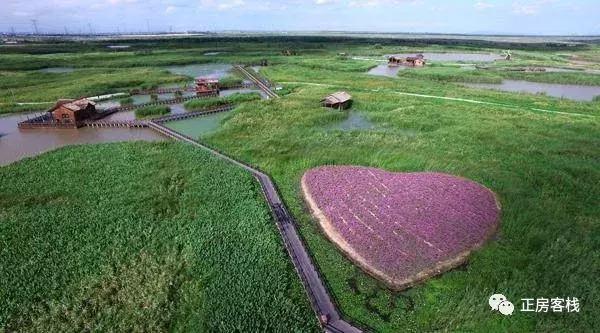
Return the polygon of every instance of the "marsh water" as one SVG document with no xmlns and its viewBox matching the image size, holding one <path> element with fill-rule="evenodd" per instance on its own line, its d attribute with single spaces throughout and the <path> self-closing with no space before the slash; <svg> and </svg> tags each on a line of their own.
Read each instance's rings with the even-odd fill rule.
<svg viewBox="0 0 600 333">
<path fill-rule="evenodd" d="M 21 114 L 21 115 L 0 116 L 0 165 L 6 165 L 26 157 L 34 156 L 44 152 L 68 145 L 126 141 L 158 141 L 166 139 L 163 136 L 149 129 L 107 128 L 98 129 L 94 128 L 66 129 L 37 129 L 21 130 L 17 128 L 17 123 L 35 115 L 33 114 Z"/>
<path fill-rule="evenodd" d="M 438 61 L 443 62 L 454 61 L 461 62 L 459 61 L 482 62 L 491 62 L 497 60 L 503 59 L 504 58 L 500 55 L 489 53 L 422 53 L 425 59 L 429 61 Z M 393 56 L 402 58 L 415 56 L 418 53 L 402 53 L 398 54 L 394 54 L 386 55 L 386 57 Z"/>
<path fill-rule="evenodd" d="M 502 84 L 472 83 L 465 83 L 465 85 L 469 87 L 490 89 L 513 92 L 521 92 L 537 94 L 540 93 L 544 93 L 550 96 L 575 100 L 578 101 L 592 101 L 594 97 L 600 95 L 600 86 L 569 85 L 561 84 L 542 83 L 519 80 L 503 80 Z"/>
<path fill-rule="evenodd" d="M 81 144 L 140 140 L 149 141 L 165 140 L 163 136 L 149 129 L 137 128 L 91 128 L 85 127 L 77 129 L 35 129 L 21 130 L 16 126 L 19 122 L 38 115 L 34 113 L 0 116 L 0 165 L 6 165 L 26 157 L 32 156 L 64 146 L 75 144 Z M 191 119 L 167 123 L 171 127 L 180 129 L 186 134 L 197 137 L 212 133 L 218 129 L 222 120 L 230 111 Z M 199 65 L 173 66 L 167 68 L 173 73 L 192 77 L 201 76 L 225 77 L 233 66 L 225 64 L 201 64 Z M 126 121 L 135 119 L 134 111 L 116 112 L 102 120 L 110 121 Z M 124 97 L 118 97 L 96 103 L 98 109 L 105 109 L 120 106 L 119 100 Z M 225 96 L 236 93 L 260 92 L 263 97 L 265 96 L 263 92 L 257 89 L 231 89 L 222 91 L 220 95 Z M 131 97 L 135 105 L 151 102 L 151 95 L 135 95 Z M 68 73 L 74 69 L 62 66 L 40 70 L 49 73 Z M 182 104 L 169 105 L 172 115 L 186 112 Z M 176 98 L 173 93 L 158 95 L 159 101 Z M 184 92 L 182 96 L 192 96 L 195 92 Z M 169 85 L 173 87 L 178 85 Z"/>
<path fill-rule="evenodd" d="M 343 131 L 362 130 L 371 130 L 376 128 L 375 124 L 368 119 L 362 112 L 352 109 L 348 111 L 340 111 L 347 113 L 347 116 L 342 120 L 335 123 L 330 126 L 329 125 L 329 129 L 339 130 Z M 337 112 L 336 110 L 332 112 Z"/>
<path fill-rule="evenodd" d="M 207 77 L 222 78 L 228 75 L 231 69 L 232 69 L 232 65 L 228 64 L 210 63 L 206 64 L 196 64 L 177 66 L 170 66 L 165 68 L 173 74 L 184 75 L 195 78 L 196 77 Z"/>
<path fill-rule="evenodd" d="M 408 67 L 403 66 L 399 66 L 391 67 L 386 64 L 380 64 L 373 68 L 368 71 L 367 74 L 379 76 L 391 77 L 395 78 L 400 70 L 406 69 Z"/>
<path fill-rule="evenodd" d="M 224 120 L 232 111 L 227 111 L 225 112 L 215 113 L 204 116 L 188 119 L 177 121 L 173 121 L 165 123 L 165 126 L 193 138 L 201 138 L 214 133 L 218 130 Z"/>
</svg>

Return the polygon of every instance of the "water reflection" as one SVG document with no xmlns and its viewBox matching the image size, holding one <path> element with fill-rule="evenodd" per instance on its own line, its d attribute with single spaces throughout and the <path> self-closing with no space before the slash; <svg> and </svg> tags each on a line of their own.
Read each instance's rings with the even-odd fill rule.
<svg viewBox="0 0 600 333">
<path fill-rule="evenodd" d="M 600 86 L 567 85 L 563 84 L 558 84 L 542 83 L 518 80 L 505 80 L 500 84 L 472 83 L 466 83 L 465 85 L 469 87 L 491 89 L 513 92 L 538 93 L 544 93 L 550 96 L 570 99 L 578 101 L 592 101 L 594 97 L 600 95 Z"/>
<path fill-rule="evenodd" d="M 223 121 L 232 111 L 227 111 L 225 112 L 216 113 L 189 119 L 167 122 L 165 126 L 193 138 L 201 138 L 214 133 L 219 129 Z"/>
<path fill-rule="evenodd" d="M 124 141 L 135 141 L 139 140 L 150 141 L 164 140 L 165 138 L 159 134 L 149 129 L 107 128 L 98 129 L 94 128 L 66 129 L 40 129 L 18 130 L 17 123 L 26 119 L 28 115 L 12 115 L 8 116 L 0 117 L 0 161 L 0 165 L 5 165 L 19 160 L 25 157 L 29 157 L 64 146 L 75 144 L 81 144 Z"/>
<path fill-rule="evenodd" d="M 232 69 L 232 65 L 228 64 L 220 64 L 211 63 L 207 64 L 197 64 L 177 66 L 170 66 L 165 69 L 174 74 L 181 75 L 185 75 L 193 78 L 202 76 L 207 77 L 222 78 L 228 75 L 231 69 Z"/>
<path fill-rule="evenodd" d="M 344 131 L 359 130 L 372 130 L 377 126 L 369 120 L 364 114 L 358 111 L 354 110 L 349 111 L 342 111 L 347 113 L 347 117 L 341 121 L 334 124 L 329 128 L 332 129 Z"/>
<path fill-rule="evenodd" d="M 391 77 L 395 78 L 400 70 L 404 70 L 404 69 L 408 68 L 404 66 L 399 66 L 391 67 L 386 64 L 381 64 L 369 70 L 367 73 L 371 75 L 382 76 Z"/>
</svg>

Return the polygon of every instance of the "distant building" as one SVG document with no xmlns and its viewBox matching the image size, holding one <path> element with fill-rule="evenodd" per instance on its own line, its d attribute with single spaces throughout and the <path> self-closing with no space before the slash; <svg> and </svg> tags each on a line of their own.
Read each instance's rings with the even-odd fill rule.
<svg viewBox="0 0 600 333">
<path fill-rule="evenodd" d="M 407 66 L 418 67 L 422 67 L 425 65 L 425 61 L 423 58 L 417 57 L 407 57 L 405 63 Z"/>
<path fill-rule="evenodd" d="M 294 50 L 288 49 L 284 50 L 282 50 L 281 53 L 282 55 L 287 56 L 293 56 L 298 55 L 298 52 Z"/>
<path fill-rule="evenodd" d="M 404 63 L 404 59 L 395 57 L 396 56 L 392 56 L 388 58 L 388 66 L 393 67 L 399 66 Z"/>
<path fill-rule="evenodd" d="M 92 118 L 96 115 L 95 103 L 84 98 L 83 99 L 73 100 L 59 100 L 53 108 L 49 110 L 55 123 L 64 124 L 66 125 L 71 124 L 75 127 L 77 127 L 79 122 Z"/>
<path fill-rule="evenodd" d="M 329 95 L 325 97 L 325 98 L 321 100 L 321 104 L 326 107 L 335 108 L 340 110 L 342 109 L 346 109 L 350 107 L 352 103 L 352 96 L 345 91 L 341 91 Z"/>
<path fill-rule="evenodd" d="M 214 78 L 197 78 L 195 82 L 196 85 L 195 89 L 197 94 L 218 94 L 220 89 L 219 86 L 219 80 Z"/>
<path fill-rule="evenodd" d="M 403 58 L 392 56 L 388 58 L 388 66 L 393 67 L 399 66 L 402 65 L 416 67 L 422 67 L 424 66 L 426 62 L 423 54 L 417 54 L 416 56 Z"/>
</svg>

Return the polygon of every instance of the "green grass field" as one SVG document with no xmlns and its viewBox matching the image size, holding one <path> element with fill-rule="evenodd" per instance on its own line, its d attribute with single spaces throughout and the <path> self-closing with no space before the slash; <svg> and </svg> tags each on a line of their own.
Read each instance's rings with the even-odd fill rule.
<svg viewBox="0 0 600 333">
<path fill-rule="evenodd" d="M 578 103 L 543 97 L 473 90 L 432 82 L 372 78 L 359 74 L 293 67 L 288 65 L 268 68 L 262 72 L 276 82 L 297 81 L 295 91 L 279 100 L 268 101 L 258 112 L 255 107 L 242 107 L 223 124 L 222 131 L 205 139 L 212 145 L 271 174 L 300 224 L 301 231 L 343 312 L 350 318 L 376 331 L 387 332 L 410 331 L 591 331 L 600 325 L 597 315 L 599 291 L 597 287 L 600 259 L 598 252 L 599 231 L 600 162 L 597 157 L 600 138 L 599 108 L 592 103 Z M 299 180 L 305 170 L 324 164 L 348 164 L 372 166 L 394 171 L 440 171 L 470 178 L 487 186 L 498 194 L 504 209 L 499 238 L 472 256 L 468 264 L 405 292 L 395 293 L 388 291 L 349 262 L 325 239 L 310 216 L 301 198 Z M 510 300 L 531 297 L 579 297 L 582 301 L 582 312 L 578 314 L 534 314 L 518 312 L 509 319 L 489 312 L 486 299 L 495 292 L 503 292 Z M 319 98 L 342 87 L 354 95 L 355 101 L 353 107 L 375 124 L 375 130 L 351 131 L 331 130 L 332 126 L 347 116 L 319 107 Z M 453 96 L 494 102 L 511 103 L 512 107 L 476 104 L 396 94 L 406 90 L 444 96 Z M 545 107 L 561 112 L 579 112 L 590 116 L 555 114 L 533 111 L 529 107 Z"/>
<path fill-rule="evenodd" d="M 188 80 L 165 71 L 164 66 L 207 62 L 252 64 L 267 58 L 270 65 L 261 69 L 261 74 L 282 87 L 282 98 L 245 103 L 212 122 L 177 122 L 174 127 L 201 136 L 208 144 L 271 175 L 299 225 L 300 231 L 345 318 L 375 332 L 459 331 L 464 332 L 588 332 L 600 327 L 598 316 L 600 293 L 600 155 L 600 101 L 578 102 L 545 96 L 463 88 L 462 82 L 497 82 L 507 78 L 556 83 L 598 85 L 600 76 L 583 73 L 524 73 L 503 71 L 506 66 L 571 66 L 574 58 L 585 62 L 586 69 L 600 69 L 600 47 L 596 45 L 577 46 L 460 44 L 432 45 L 421 42 L 318 40 L 307 41 L 258 40 L 160 41 L 139 42 L 126 52 L 103 52 L 101 44 L 77 44 L 72 53 L 59 53 L 61 45 L 28 45 L 0 51 L 0 112 L 14 112 L 34 106 L 17 106 L 14 102 L 40 101 L 89 93 L 95 95 Z M 5 329 L 32 330 L 50 325 L 58 330 L 89 325 L 103 329 L 241 331 L 309 331 L 317 328 L 307 302 L 252 178 L 185 146 L 168 144 L 123 144 L 66 149 L 0 169 L 2 184 L 0 232 L 2 264 L 0 320 Z M 303 203 L 298 181 L 306 169 L 325 164 L 355 164 L 397 171 L 439 171 L 467 177 L 496 191 L 503 206 L 499 235 L 471 257 L 467 264 L 401 293 L 389 291 L 351 264 L 321 233 Z M 395 79 L 364 74 L 378 62 L 352 59 L 352 56 L 373 57 L 402 52 L 500 52 L 511 47 L 514 61 L 490 65 L 490 70 L 465 71 L 456 64 L 434 65 L 423 70 L 401 71 Z M 520 298 L 578 297 L 581 301 L 581 313 L 516 313 L 508 318 L 489 311 L 488 297 L 494 293 L 503 293 L 520 309 Z M 350 115 L 319 107 L 322 96 L 344 89 L 354 96 L 354 111 L 369 122 L 369 129 L 350 130 L 336 126 Z M 77 68 L 73 73 L 39 74 L 37 68 L 63 66 Z M 188 102 L 188 109 L 202 108 L 219 99 Z M 300 56 L 281 57 L 281 49 L 296 49 Z M 58 171 L 58 167 L 78 170 L 70 179 Z M 174 302 L 168 285 L 178 284 Z M 228 52 L 210 57 L 202 55 L 208 51 Z M 338 55 L 339 51 L 350 54 L 345 61 Z M 229 323 L 223 319 L 233 314 L 235 322 Z"/>
<path fill-rule="evenodd" d="M 314 331 L 317 325 L 304 292 L 288 258 L 257 183 L 252 176 L 193 147 L 174 143 L 125 143 L 67 148 L 1 168 L 0 229 L 0 332 L 144 331 L 148 332 L 183 331 L 229 332 L 236 331 Z"/>
</svg>

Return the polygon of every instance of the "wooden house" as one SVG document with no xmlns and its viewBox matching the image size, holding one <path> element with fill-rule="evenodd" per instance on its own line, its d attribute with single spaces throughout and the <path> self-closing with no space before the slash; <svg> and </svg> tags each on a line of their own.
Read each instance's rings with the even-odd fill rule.
<svg viewBox="0 0 600 333">
<path fill-rule="evenodd" d="M 200 95 L 207 94 L 218 94 L 220 89 L 219 86 L 219 80 L 214 78 L 197 78 L 195 81 L 195 89 L 196 93 Z"/>
<path fill-rule="evenodd" d="M 352 96 L 345 91 L 341 91 L 329 95 L 322 99 L 321 103 L 324 107 L 328 107 L 337 109 L 341 110 L 342 109 L 346 109 L 350 107 L 352 103 Z"/>
<path fill-rule="evenodd" d="M 417 55 L 413 57 L 399 58 L 401 57 L 391 56 L 388 59 L 388 66 L 392 67 L 396 67 L 401 65 L 415 67 L 422 67 L 424 66 L 426 62 L 423 54 L 417 54 Z"/>
<path fill-rule="evenodd" d="M 52 116 L 53 122 L 66 125 L 72 124 L 76 128 L 80 122 L 92 118 L 96 115 L 95 103 L 89 100 L 83 98 L 76 100 L 59 100 L 53 108 L 49 110 Z"/>
<path fill-rule="evenodd" d="M 288 49 L 284 50 L 282 50 L 281 53 L 283 56 L 293 56 L 298 55 L 298 52 L 294 50 Z"/>
<path fill-rule="evenodd" d="M 388 66 L 391 67 L 395 67 L 399 66 L 404 63 L 404 59 L 395 57 L 396 56 L 392 56 L 388 58 Z"/>
<path fill-rule="evenodd" d="M 423 58 L 419 57 L 407 57 L 405 63 L 407 66 L 418 67 L 422 67 L 425 65 L 425 61 Z"/>
</svg>

